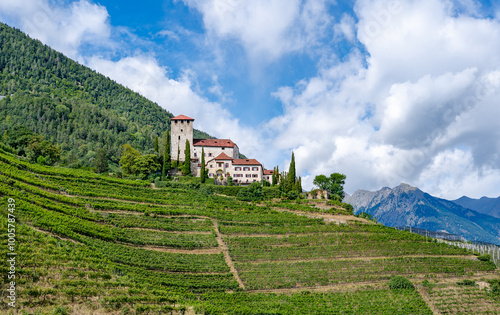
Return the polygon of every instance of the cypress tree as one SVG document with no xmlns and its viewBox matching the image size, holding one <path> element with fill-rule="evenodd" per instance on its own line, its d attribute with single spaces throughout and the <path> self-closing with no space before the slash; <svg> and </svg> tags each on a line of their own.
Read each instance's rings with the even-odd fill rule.
<svg viewBox="0 0 500 315">
<path fill-rule="evenodd" d="M 170 146 L 171 148 L 170 142 L 170 138 L 169 131 L 167 131 L 165 143 L 163 158 L 162 178 L 163 182 L 165 180 L 166 172 L 171 169 L 170 156 Z"/>
<path fill-rule="evenodd" d="M 180 149 L 178 144 L 177 155 L 177 157 L 176 166 L 179 167 L 179 165 L 180 159 L 179 161 L 180 153 Z"/>
<path fill-rule="evenodd" d="M 190 144 L 188 140 L 186 138 L 185 153 L 184 151 L 185 157 L 184 165 L 183 169 L 183 173 L 188 176 L 191 172 L 190 149 Z"/>
<path fill-rule="evenodd" d="M 297 182 L 296 183 L 296 187 L 295 191 L 296 190 L 300 193 L 302 192 L 301 179 L 300 175 L 299 178 Z"/>
<path fill-rule="evenodd" d="M 156 136 L 155 139 L 154 148 L 155 152 L 159 153 L 158 138 L 158 136 Z"/>
<path fill-rule="evenodd" d="M 294 153 L 292 152 L 291 162 L 289 167 L 288 178 L 288 185 L 289 189 L 287 192 L 294 189 L 295 187 L 296 179 L 296 175 L 295 162 Z"/>
<path fill-rule="evenodd" d="M 205 160 L 204 147 L 202 147 L 201 168 L 200 176 L 201 178 L 201 183 L 205 183 L 206 172 L 205 165 Z"/>
<path fill-rule="evenodd" d="M 284 186 L 285 193 L 287 193 L 291 191 L 296 189 L 296 184 L 297 180 L 296 176 L 295 161 L 294 154 L 292 151 L 292 156 L 290 164 L 288 173 L 284 178 L 285 183 Z"/>
</svg>

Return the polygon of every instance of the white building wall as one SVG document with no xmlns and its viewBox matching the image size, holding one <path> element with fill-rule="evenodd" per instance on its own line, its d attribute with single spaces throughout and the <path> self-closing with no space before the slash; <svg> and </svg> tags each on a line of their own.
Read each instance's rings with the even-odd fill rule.
<svg viewBox="0 0 500 315">
<path fill-rule="evenodd" d="M 171 160 L 176 161 L 177 159 L 178 147 L 180 152 L 179 161 L 184 162 L 184 155 L 186 140 L 188 140 L 190 144 L 191 152 L 191 157 L 193 157 L 193 127 L 194 121 L 186 120 L 171 120 Z"/>
<path fill-rule="evenodd" d="M 263 169 L 261 165 L 232 165 L 232 175 L 233 181 L 237 181 L 237 183 L 248 184 L 254 182 L 258 182 L 260 183 L 263 178 Z"/>
<path fill-rule="evenodd" d="M 230 157 L 234 156 L 235 152 L 234 148 L 226 147 L 227 148 L 221 147 L 210 147 L 204 146 L 205 159 L 206 163 L 211 159 L 213 159 L 218 156 L 222 153 L 224 153 Z M 192 151 L 192 158 L 198 160 L 198 163 L 201 163 L 201 159 L 202 147 L 200 146 L 195 146 L 193 150 Z M 236 146 L 235 147 L 239 155 L 239 152 Z"/>
</svg>

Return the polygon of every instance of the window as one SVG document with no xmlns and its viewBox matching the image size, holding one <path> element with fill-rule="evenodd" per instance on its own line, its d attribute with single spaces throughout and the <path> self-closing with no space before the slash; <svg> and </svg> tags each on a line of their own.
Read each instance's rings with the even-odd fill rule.
<svg viewBox="0 0 500 315">
<path fill-rule="evenodd" d="M 208 156 L 211 157 L 212 155 L 212 153 L 208 153 Z"/>
<path fill-rule="evenodd" d="M 191 121 L 187 121 L 187 124 L 191 123 L 189 122 Z"/>
<path fill-rule="evenodd" d="M 250 167 L 244 167 L 243 170 L 245 171 L 249 171 L 250 169 Z"/>
<path fill-rule="evenodd" d="M 225 163 L 225 167 L 228 168 L 229 168 L 229 163 Z"/>
<path fill-rule="evenodd" d="M 176 120 L 174 120 L 175 124 L 177 124 L 179 122 Z"/>
<path fill-rule="evenodd" d="M 225 150 L 224 146 L 222 149 L 223 150 Z"/>
<path fill-rule="evenodd" d="M 222 167 L 223 162 L 222 164 L 222 162 L 218 162 L 217 165 L 218 167 Z"/>
<path fill-rule="evenodd" d="M 194 157 L 197 157 L 197 153 L 194 153 Z"/>
<path fill-rule="evenodd" d="M 252 171 L 258 171 L 259 168 L 257 167 L 252 167 Z"/>
<path fill-rule="evenodd" d="M 183 129 L 181 129 L 181 132 L 183 132 Z"/>
<path fill-rule="evenodd" d="M 214 165 L 210 164 L 210 168 L 214 167 L 212 166 Z"/>
<path fill-rule="evenodd" d="M 258 175 L 256 174 L 252 174 L 252 177 L 258 177 Z"/>
<path fill-rule="evenodd" d="M 241 167 L 235 167 L 235 171 L 241 171 Z"/>
<path fill-rule="evenodd" d="M 178 140 L 180 140 L 180 136 L 178 136 Z"/>
<path fill-rule="evenodd" d="M 251 177 L 251 174 L 246 174 L 247 179 L 248 178 Z"/>
</svg>

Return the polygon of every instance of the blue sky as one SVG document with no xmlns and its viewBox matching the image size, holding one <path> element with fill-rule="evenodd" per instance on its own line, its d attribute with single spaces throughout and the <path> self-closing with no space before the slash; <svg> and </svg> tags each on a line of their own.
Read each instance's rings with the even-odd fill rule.
<svg viewBox="0 0 500 315">
<path fill-rule="evenodd" d="M 175 115 L 185 114 L 196 118 L 196 127 L 218 137 L 233 139 L 244 153 L 261 161 L 268 169 L 278 164 L 281 170 L 287 168 L 292 150 L 296 155 L 298 172 L 302 175 L 305 188 L 311 188 L 314 175 L 340 172 L 347 175 L 346 189 L 350 193 L 357 189 L 377 189 L 405 182 L 441 197 L 457 198 L 464 194 L 473 197 L 500 195 L 500 133 L 496 117 L 500 116 L 500 109 L 496 101 L 500 95 L 500 7 L 496 2 L 468 0 L 359 0 L 353 1 L 315 0 L 174 0 L 167 1 L 5 0 L 0 3 L 0 20 L 23 31 L 71 57 L 146 96 Z"/>
</svg>

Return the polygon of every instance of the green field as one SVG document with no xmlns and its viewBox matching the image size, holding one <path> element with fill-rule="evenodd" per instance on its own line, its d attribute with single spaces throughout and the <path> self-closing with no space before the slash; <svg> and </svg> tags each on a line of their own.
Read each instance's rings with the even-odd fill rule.
<svg viewBox="0 0 500 315">
<path fill-rule="evenodd" d="M 0 152 L 0 193 L 1 201 L 0 231 L 7 236 L 8 223 L 15 224 L 16 256 L 17 313 L 32 314 L 274 314 L 431 314 L 435 311 L 445 314 L 470 313 L 471 305 L 479 303 L 482 312 L 493 314 L 500 312 L 498 298 L 492 294 L 489 285 L 463 288 L 452 284 L 462 279 L 486 280 L 499 278 L 494 263 L 479 260 L 468 251 L 353 217 L 336 221 L 334 214 L 328 224 L 320 215 L 323 211 L 310 205 L 280 202 L 260 204 L 242 202 L 230 197 L 215 195 L 182 183 L 173 188 L 153 189 L 149 182 L 117 179 L 84 171 L 35 165 Z M 417 286 L 418 291 L 391 290 L 388 285 L 392 275 L 403 275 Z M 8 222 L 8 198 L 15 199 L 15 222 Z M 1 268 L 4 290 L 8 288 L 8 264 L 3 258 Z M 3 236 L 0 247 L 1 257 L 7 257 L 7 238 Z M 7 300 L 3 295 L 0 313 L 15 314 L 6 304 Z M 425 278 L 436 284 L 433 288 L 421 286 Z M 467 300 L 457 297 L 466 294 Z"/>
</svg>

